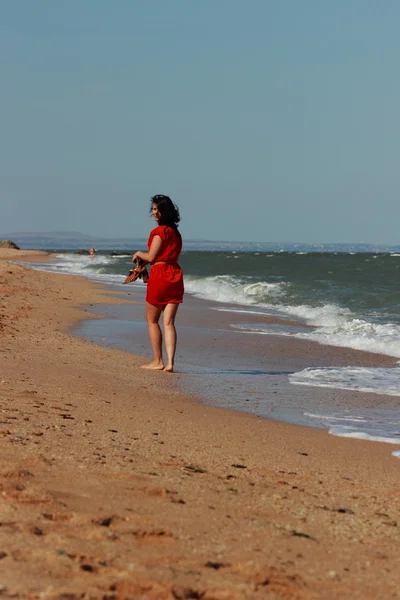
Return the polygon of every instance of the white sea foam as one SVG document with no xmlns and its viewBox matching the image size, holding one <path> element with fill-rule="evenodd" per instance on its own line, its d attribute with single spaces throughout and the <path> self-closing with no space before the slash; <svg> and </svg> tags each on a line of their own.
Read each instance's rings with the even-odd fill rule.
<svg viewBox="0 0 400 600">
<path fill-rule="evenodd" d="M 25 263 L 21 262 L 21 264 L 26 264 L 33 269 L 66 274 L 83 276 L 98 282 L 110 285 L 115 285 L 122 284 L 125 276 L 102 271 L 102 269 L 107 267 L 117 261 L 122 256 L 114 256 L 97 254 L 94 258 L 88 255 L 70 254 L 58 254 L 53 256 L 53 260 L 45 263 Z M 136 282 L 129 285 L 136 285 L 139 283 Z"/>
<path fill-rule="evenodd" d="M 336 328 L 338 324 L 351 318 L 352 313 L 349 309 L 340 307 L 334 304 L 326 304 L 322 306 L 299 305 L 297 306 L 289 305 L 287 306 L 283 305 L 278 308 L 292 317 L 300 319 L 310 325 L 321 327 L 331 327 Z"/>
<path fill-rule="evenodd" d="M 289 284 L 282 282 L 278 284 L 253 284 L 249 286 L 244 286 L 237 284 L 236 294 L 232 293 L 232 282 L 228 280 L 213 283 L 203 287 L 202 280 L 197 285 L 199 291 L 195 294 L 205 298 L 213 297 L 215 301 L 246 304 L 256 304 L 266 310 L 268 314 L 274 314 L 297 319 L 316 328 L 311 330 L 294 333 L 296 337 L 315 341 L 321 344 L 350 348 L 393 356 L 400 358 L 400 326 L 389 322 L 385 324 L 369 322 L 364 319 L 356 317 L 349 309 L 340 307 L 334 304 L 327 304 L 317 307 L 306 305 L 293 306 L 276 303 L 284 294 Z M 266 328 L 258 331 L 254 328 L 254 333 L 269 334 Z M 268 302 L 268 294 L 270 302 L 274 300 L 274 305 Z M 270 332 L 276 334 L 275 330 Z"/>
<path fill-rule="evenodd" d="M 344 403 L 343 410 L 328 414 L 320 414 L 312 412 L 305 412 L 304 416 L 319 423 L 328 429 L 331 434 L 337 436 L 396 444 L 400 445 L 400 414 L 396 405 L 397 401 L 383 402 L 376 403 L 372 398 L 368 407 L 348 408 Z M 289 375 L 289 381 L 294 384 L 339 389 L 351 390 L 363 393 L 381 394 L 400 397 L 400 368 L 330 367 L 324 368 L 307 368 L 300 372 Z M 357 400 L 353 400 L 355 406 Z"/>
<path fill-rule="evenodd" d="M 378 368 L 352 367 L 338 367 L 308 368 L 289 376 L 289 381 L 293 384 L 332 388 L 337 388 L 356 391 L 395 396 L 400 396 L 400 368 Z"/>
<path fill-rule="evenodd" d="M 317 421 L 325 427 L 331 435 L 342 437 L 400 445 L 400 417 L 397 410 L 381 408 L 358 409 L 357 413 L 328 414 L 304 413 L 305 417 Z M 400 450 L 392 453 L 395 456 L 400 458 Z"/>
<path fill-rule="evenodd" d="M 236 330 L 244 332 L 242 333 L 252 334 L 256 333 L 262 335 L 275 335 L 287 337 L 293 337 L 293 332 L 296 330 L 291 326 L 287 326 L 280 323 L 278 324 L 270 324 L 266 325 L 260 324 L 256 326 L 248 324 L 235 324 L 231 326 Z"/>
<path fill-rule="evenodd" d="M 224 306 L 220 307 L 211 307 L 213 311 L 214 310 L 222 312 L 227 312 L 237 314 L 261 315 L 264 316 L 269 313 L 264 310 L 260 310 L 249 308 L 244 309 L 240 308 L 222 307 Z"/>
<path fill-rule="evenodd" d="M 400 358 L 400 326 L 391 323 L 381 324 L 369 322 L 363 319 L 352 317 L 350 312 L 345 318 L 338 318 L 336 322 L 333 318 L 331 323 L 327 322 L 320 324 L 319 328 L 309 332 L 304 332 L 296 334 L 300 338 L 316 341 L 322 344 L 345 347 L 387 355 Z"/>
<path fill-rule="evenodd" d="M 222 275 L 204 278 L 195 278 L 189 276 L 185 278 L 185 290 L 200 298 L 212 300 L 218 302 L 251 305 L 262 305 L 268 298 L 272 299 L 282 294 L 287 284 L 282 282 L 278 283 L 260 282 L 250 283 L 246 283 L 234 277 L 227 275 Z"/>
<path fill-rule="evenodd" d="M 45 264 L 33 263 L 28 265 L 32 268 L 45 268 L 46 271 L 61 272 L 69 274 L 88 275 L 88 271 L 94 271 L 101 266 L 107 265 L 113 262 L 114 257 L 103 255 L 97 255 L 93 258 L 88 255 L 59 254 L 52 260 Z"/>
<path fill-rule="evenodd" d="M 337 436 L 363 440 L 381 442 L 395 444 L 400 445 L 400 438 L 394 438 L 369 434 L 361 431 L 347 431 L 342 428 L 336 428 L 334 427 L 329 430 L 330 434 Z"/>
<path fill-rule="evenodd" d="M 258 306 L 265 308 L 267 314 L 279 315 L 286 318 L 291 317 L 316 328 L 298 332 L 293 331 L 293 335 L 299 338 L 318 342 L 323 345 L 345 347 L 387 355 L 400 358 L 400 326 L 392 323 L 381 324 L 369 322 L 364 319 L 358 318 L 348 309 L 339 307 L 333 304 L 328 304 L 318 307 L 314 307 L 306 305 L 294 306 L 286 306 L 282 304 L 270 304 L 262 302 Z M 253 332 L 266 335 L 276 333 L 275 329 L 261 328 L 253 328 Z M 284 286 L 274 292 L 277 299 L 284 291 Z M 223 302 L 232 302 L 232 296 L 229 300 L 229 294 L 225 292 Z M 282 331 L 281 335 L 287 334 Z"/>
<path fill-rule="evenodd" d="M 400 358 L 400 326 L 392 323 L 381 324 L 370 322 L 358 317 L 347 308 L 340 307 L 332 303 L 328 303 L 322 306 L 298 305 L 286 305 L 279 300 L 284 300 L 286 293 L 290 288 L 290 283 L 282 282 L 277 283 L 259 282 L 247 284 L 240 280 L 231 276 L 225 275 L 198 279 L 188 277 L 185 281 L 186 290 L 198 297 L 224 303 L 258 306 L 266 311 L 266 314 L 271 314 L 294 318 L 316 328 L 311 330 L 299 332 L 292 332 L 294 336 L 315 341 L 321 344 L 350 348 L 383 354 Z M 270 333 L 277 334 L 276 329 L 264 329 L 252 332 L 266 335 Z M 288 335 L 283 330 L 279 335 Z"/>
<path fill-rule="evenodd" d="M 321 421 L 327 421 L 331 422 L 342 421 L 347 422 L 352 421 L 350 422 L 366 423 L 368 419 L 361 417 L 352 415 L 340 416 L 327 415 L 323 415 L 312 413 L 305 412 L 304 415 L 311 418 L 318 419 Z"/>
</svg>

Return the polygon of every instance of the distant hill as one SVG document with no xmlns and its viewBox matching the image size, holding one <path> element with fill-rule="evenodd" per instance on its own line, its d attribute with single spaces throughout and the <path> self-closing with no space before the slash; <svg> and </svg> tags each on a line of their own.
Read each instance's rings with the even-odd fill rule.
<svg viewBox="0 0 400 600">
<path fill-rule="evenodd" d="M 42 232 L 38 233 L 26 232 L 15 232 L 7 234 L 9 237 L 18 238 L 22 238 L 27 240 L 32 239 L 70 239 L 77 240 L 81 239 L 88 240 L 95 239 L 94 237 L 87 234 L 83 234 L 79 232 L 75 232 L 65 231 L 60 232 L 56 231 L 57 232 Z M 0 237 L 5 237 L 3 236 L 0 235 Z"/>
<path fill-rule="evenodd" d="M 99 249 L 126 248 L 136 247 L 139 240 L 134 240 L 130 238 L 113 239 L 101 238 L 77 232 L 42 232 L 38 233 L 24 232 L 14 232 L 3 235 L 0 234 L 0 238 L 11 239 L 23 249 L 38 249 L 42 250 L 63 249 L 87 249 L 93 246 Z M 141 246 L 146 241 L 140 240 Z"/>
</svg>

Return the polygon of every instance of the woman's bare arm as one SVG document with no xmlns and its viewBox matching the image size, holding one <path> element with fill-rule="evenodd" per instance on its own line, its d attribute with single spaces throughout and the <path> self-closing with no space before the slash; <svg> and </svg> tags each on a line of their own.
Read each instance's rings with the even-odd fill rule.
<svg viewBox="0 0 400 600">
<path fill-rule="evenodd" d="M 132 262 L 137 262 L 139 258 L 142 261 L 146 264 L 154 262 L 161 250 L 162 246 L 162 241 L 161 236 L 155 235 L 152 241 L 150 248 L 148 252 L 139 251 L 135 253 L 132 257 Z"/>
</svg>

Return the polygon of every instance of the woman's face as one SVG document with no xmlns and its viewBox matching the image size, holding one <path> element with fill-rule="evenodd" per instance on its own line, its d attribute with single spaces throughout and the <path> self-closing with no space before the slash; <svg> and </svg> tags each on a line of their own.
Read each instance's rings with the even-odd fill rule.
<svg viewBox="0 0 400 600">
<path fill-rule="evenodd" d="M 157 223 L 158 223 L 161 217 L 161 213 L 159 212 L 158 208 L 159 207 L 155 204 L 152 205 L 151 214 L 152 216 Z"/>
</svg>

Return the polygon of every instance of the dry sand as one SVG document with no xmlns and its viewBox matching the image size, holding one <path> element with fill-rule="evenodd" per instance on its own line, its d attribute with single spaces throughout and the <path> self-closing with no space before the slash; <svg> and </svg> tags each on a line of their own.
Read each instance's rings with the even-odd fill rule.
<svg viewBox="0 0 400 600">
<path fill-rule="evenodd" d="M 391 598 L 400 596 L 400 513 L 399 486 L 400 460 L 390 455 L 397 446 L 331 437 L 323 431 L 276 423 L 249 415 L 202 405 L 176 391 L 174 376 L 139 369 L 145 359 L 91 344 L 64 333 L 78 320 L 95 317 L 76 306 L 111 301 L 101 288 L 81 278 L 28 270 L 7 260 L 34 260 L 34 254 L 0 249 L 0 522 L 0 597 L 11 598 L 214 600 L 265 599 Z"/>
</svg>

